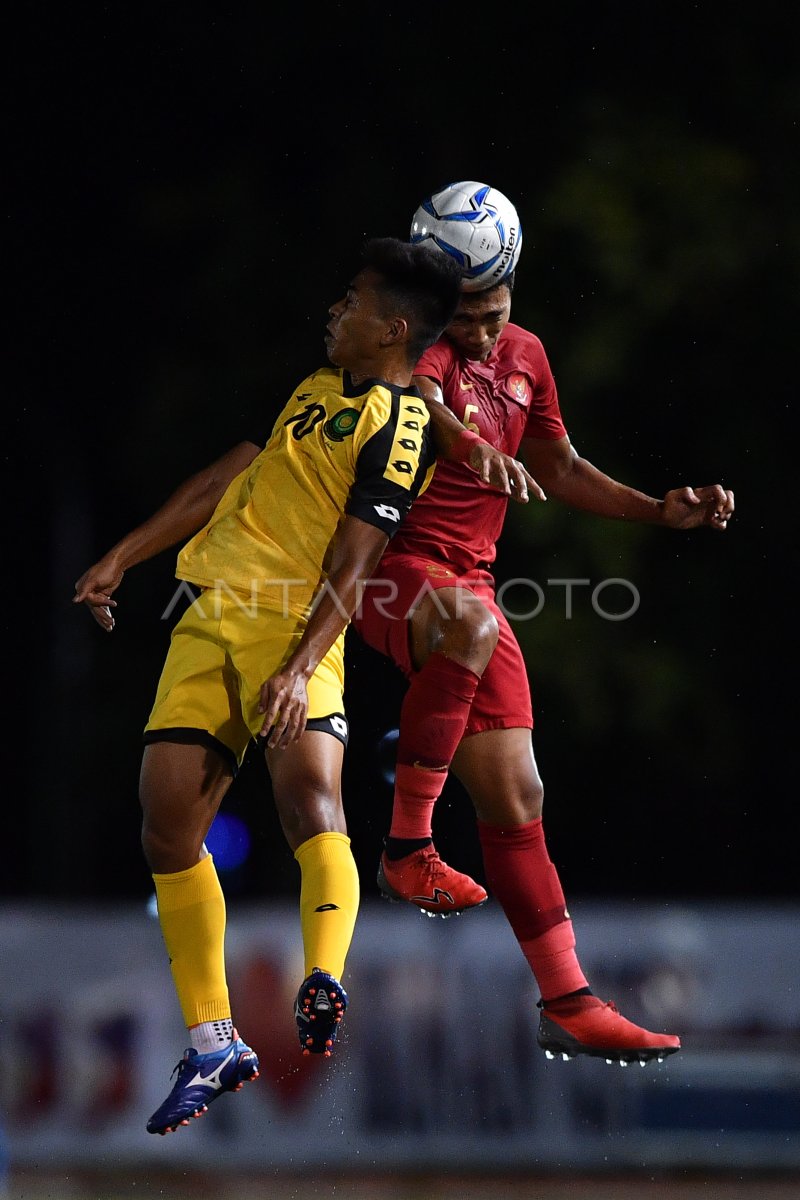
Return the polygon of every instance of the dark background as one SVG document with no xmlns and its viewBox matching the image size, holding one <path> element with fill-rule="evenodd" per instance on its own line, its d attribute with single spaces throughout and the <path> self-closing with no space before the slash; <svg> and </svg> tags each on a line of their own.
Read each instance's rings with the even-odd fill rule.
<svg viewBox="0 0 800 1200">
<path fill-rule="evenodd" d="M 568 895 L 742 897 L 796 896 L 794 725 L 791 404 L 795 397 L 798 277 L 798 17 L 786 7 L 614 4 L 550 8 L 297 6 L 85 6 L 76 12 L 31 5 L 7 37 L 7 354 L 6 821 L 14 836 L 1 883 L 6 896 L 97 900 L 149 896 L 151 885 L 139 849 L 137 789 L 140 741 L 172 624 L 161 617 L 174 591 L 172 551 L 130 572 L 118 593 L 118 625 L 111 639 L 70 602 L 75 579 L 122 534 L 145 517 L 187 476 L 245 435 L 265 439 L 293 384 L 324 360 L 323 327 L 365 235 L 405 235 L 420 198 L 453 179 L 482 179 L 505 191 L 518 206 L 524 236 L 512 317 L 541 335 L 556 375 L 566 425 L 579 452 L 610 474 L 656 496 L 677 485 L 720 482 L 736 491 L 737 515 L 725 535 L 621 525 L 547 505 L 511 510 L 497 560 L 497 581 L 523 576 L 540 582 L 548 600 L 539 618 L 516 625 L 530 668 L 549 842 Z M 349 638 L 347 704 L 353 727 L 345 777 L 346 807 L 365 895 L 375 895 L 374 872 L 391 805 L 380 738 L 395 726 L 403 685 L 393 668 Z M 277 827 L 263 761 L 253 754 L 225 802 L 253 831 L 252 855 L 226 886 L 247 898 L 295 893 L 298 871 Z M 436 813 L 437 844 L 454 863 L 482 877 L 473 817 L 465 794 L 452 782 Z M 630 579 L 642 602 L 629 621 L 604 621 L 591 609 L 588 586 L 576 590 L 569 620 L 556 579 Z M 628 605 L 608 590 L 607 607 Z"/>
</svg>

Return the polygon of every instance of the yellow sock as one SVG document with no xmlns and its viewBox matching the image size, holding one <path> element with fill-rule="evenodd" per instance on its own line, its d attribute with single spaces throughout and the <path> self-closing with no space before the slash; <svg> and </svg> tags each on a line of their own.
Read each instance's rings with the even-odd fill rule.
<svg viewBox="0 0 800 1200">
<path fill-rule="evenodd" d="M 226 921 L 225 900 L 213 862 L 213 857 L 209 854 L 188 870 L 167 874 L 154 874 L 160 925 L 169 957 L 174 984 L 187 1028 L 203 1022 L 229 1018 L 231 1014 L 224 960 L 224 941 Z"/>
<path fill-rule="evenodd" d="M 315 968 L 320 968 L 341 980 L 356 921 L 360 897 L 358 873 L 347 836 L 334 832 L 318 834 L 300 845 L 294 854 L 301 871 L 300 913 L 306 976 Z"/>
</svg>

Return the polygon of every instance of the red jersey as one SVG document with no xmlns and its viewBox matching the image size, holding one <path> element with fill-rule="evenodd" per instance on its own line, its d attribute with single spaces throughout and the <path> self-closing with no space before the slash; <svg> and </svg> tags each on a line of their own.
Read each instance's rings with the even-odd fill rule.
<svg viewBox="0 0 800 1200">
<path fill-rule="evenodd" d="M 557 440 L 567 435 L 560 413 L 555 382 L 541 341 L 531 333 L 508 322 L 486 362 L 465 359 L 445 336 L 423 354 L 414 373 L 432 378 L 441 386 L 445 403 L 464 424 L 507 455 L 516 456 L 523 437 Z M 429 488 L 416 499 L 385 554 L 408 554 L 445 561 L 464 571 L 494 561 L 509 498 L 482 482 L 468 466 L 439 459 Z"/>
</svg>

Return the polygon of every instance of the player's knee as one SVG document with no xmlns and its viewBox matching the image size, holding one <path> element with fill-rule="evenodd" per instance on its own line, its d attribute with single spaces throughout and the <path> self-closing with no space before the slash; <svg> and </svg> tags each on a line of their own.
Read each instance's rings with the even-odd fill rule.
<svg viewBox="0 0 800 1200">
<path fill-rule="evenodd" d="M 276 793 L 276 803 L 282 828 L 290 846 L 295 849 L 310 838 L 326 832 L 345 832 L 345 823 L 341 800 L 330 788 L 318 780 L 310 778 L 295 786 L 287 797 Z"/>
<path fill-rule="evenodd" d="M 496 618 L 477 598 L 467 593 L 460 593 L 454 606 L 451 619 L 443 622 L 441 650 L 459 659 L 474 670 L 482 671 L 488 662 L 497 644 L 499 636 L 499 628 Z"/>
<path fill-rule="evenodd" d="M 534 764 L 533 770 L 527 773 L 524 786 L 521 790 L 521 802 L 524 812 L 524 820 L 527 822 L 539 819 L 543 813 L 544 790 L 542 781 L 537 768 Z"/>
<path fill-rule="evenodd" d="M 536 781 L 532 782 L 530 786 L 526 797 L 528 814 L 527 818 L 528 822 L 542 817 L 543 811 L 544 790 L 541 780 L 537 777 Z"/>
<path fill-rule="evenodd" d="M 180 830 L 173 826 L 156 824 L 145 819 L 142 826 L 141 843 L 145 860 L 151 872 L 158 874 L 167 874 L 189 869 L 198 862 L 203 851 L 203 830 L 194 831 Z"/>
</svg>

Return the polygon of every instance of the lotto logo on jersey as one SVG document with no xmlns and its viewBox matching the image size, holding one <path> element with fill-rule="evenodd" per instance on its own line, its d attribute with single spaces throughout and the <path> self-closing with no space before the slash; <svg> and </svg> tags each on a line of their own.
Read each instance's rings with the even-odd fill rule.
<svg viewBox="0 0 800 1200">
<path fill-rule="evenodd" d="M 377 514 L 385 519 L 399 522 L 400 518 L 400 512 L 394 507 L 384 503 L 372 506 Z"/>
<path fill-rule="evenodd" d="M 391 480 L 408 490 L 412 486 L 418 469 L 424 429 L 428 422 L 429 416 L 427 409 L 409 398 L 402 397 L 400 401 L 400 412 L 387 466 L 384 472 L 384 478 Z"/>
</svg>

